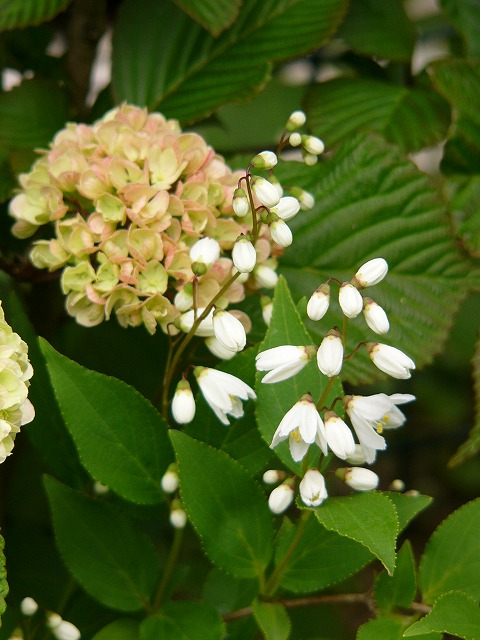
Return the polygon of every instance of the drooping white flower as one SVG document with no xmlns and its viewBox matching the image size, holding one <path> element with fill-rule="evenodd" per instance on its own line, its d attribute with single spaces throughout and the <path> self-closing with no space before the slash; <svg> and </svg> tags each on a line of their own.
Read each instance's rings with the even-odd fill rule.
<svg viewBox="0 0 480 640">
<path fill-rule="evenodd" d="M 162 489 L 165 493 L 172 494 L 178 489 L 179 483 L 179 479 L 175 463 L 169 466 L 166 472 L 161 479 L 161 485 Z"/>
<path fill-rule="evenodd" d="M 213 316 L 213 327 L 216 339 L 227 349 L 239 352 L 244 349 L 246 342 L 246 333 L 243 325 L 240 320 L 230 313 L 222 309 L 216 309 Z"/>
<path fill-rule="evenodd" d="M 279 218 L 271 223 L 269 227 L 271 236 L 274 241 L 281 247 L 286 247 L 290 246 L 293 240 L 293 236 L 291 231 L 287 224 L 283 220 Z"/>
<path fill-rule="evenodd" d="M 386 334 L 389 330 L 389 323 L 387 315 L 383 308 L 370 298 L 366 297 L 364 300 L 363 312 L 366 323 L 374 332 L 380 335 Z"/>
<path fill-rule="evenodd" d="M 275 287 L 278 282 L 279 277 L 276 271 L 270 267 L 264 264 L 260 264 L 255 267 L 253 272 L 257 285 L 262 288 L 266 288 L 270 289 Z"/>
<path fill-rule="evenodd" d="M 302 144 L 307 153 L 312 155 L 317 156 L 323 153 L 325 146 L 322 140 L 317 137 L 309 135 L 302 135 Z"/>
<path fill-rule="evenodd" d="M 377 343 L 367 343 L 367 347 L 371 359 L 378 368 L 385 373 L 397 379 L 407 379 L 411 377 L 410 369 L 415 369 L 415 363 L 407 355 L 397 348 L 388 345 Z"/>
<path fill-rule="evenodd" d="M 239 217 L 243 217 L 247 215 L 250 210 L 250 206 L 246 191 L 242 188 L 235 189 L 232 201 L 232 206 L 236 215 Z"/>
<path fill-rule="evenodd" d="M 388 269 L 388 264 L 384 258 L 376 258 L 367 262 L 359 268 L 354 277 L 355 280 L 362 289 L 379 283 L 387 275 Z"/>
<path fill-rule="evenodd" d="M 256 169 L 265 170 L 269 170 L 276 166 L 278 160 L 276 155 L 274 152 L 266 150 L 259 153 L 252 159 L 251 163 Z"/>
<path fill-rule="evenodd" d="M 221 250 L 218 242 L 212 238 L 204 237 L 196 242 L 190 249 L 190 258 L 193 263 L 202 263 L 207 269 L 211 267 L 215 261 L 219 259 Z"/>
<path fill-rule="evenodd" d="M 354 453 L 355 449 L 355 442 L 350 429 L 342 419 L 332 411 L 326 411 L 324 416 L 325 420 L 325 429 L 328 446 L 337 457 L 341 459 L 345 459 Z"/>
<path fill-rule="evenodd" d="M 305 474 L 299 485 L 300 496 L 303 502 L 308 506 L 315 507 L 320 505 L 328 496 L 323 475 L 317 469 L 309 469 Z"/>
<path fill-rule="evenodd" d="M 293 218 L 297 214 L 300 209 L 300 204 L 298 200 L 292 196 L 286 196 L 281 198 L 279 202 L 276 206 L 271 208 L 271 212 L 272 212 L 279 216 L 283 221 L 287 221 Z"/>
<path fill-rule="evenodd" d="M 314 354 L 314 348 L 305 346 L 281 345 L 258 353 L 256 357 L 256 368 L 260 371 L 269 371 L 262 380 L 263 383 L 273 383 L 285 380 L 295 375 L 305 367 L 311 359 Z"/>
<path fill-rule="evenodd" d="M 195 332 L 195 336 L 206 337 L 214 335 L 213 322 L 213 308 L 204 319 L 200 323 Z M 180 329 L 186 333 L 189 333 L 192 328 L 195 321 L 195 313 L 193 309 L 191 309 L 180 316 L 178 321 Z M 197 309 L 196 318 L 198 319 L 205 310 L 205 308 L 203 307 Z"/>
<path fill-rule="evenodd" d="M 342 340 L 338 332 L 333 328 L 323 339 L 317 352 L 317 363 L 320 370 L 325 376 L 332 377 L 338 375 L 341 370 L 343 362 L 343 355 L 344 353 Z"/>
<path fill-rule="evenodd" d="M 342 469 L 337 470 L 337 476 L 345 482 L 349 486 L 357 491 L 370 491 L 377 488 L 379 481 L 379 476 L 370 470 L 360 467 L 355 467 L 353 468 Z M 343 474 L 343 478 L 339 477 Z"/>
<path fill-rule="evenodd" d="M 217 370 L 205 367 L 197 366 L 194 370 L 194 374 L 203 396 L 211 408 L 222 423 L 226 425 L 230 424 L 227 415 L 231 415 L 234 418 L 240 418 L 245 414 L 241 400 L 256 399 L 256 394 L 248 385 L 238 378 L 230 374 Z"/>
<path fill-rule="evenodd" d="M 290 450 L 293 459 L 298 462 L 303 459 L 310 445 L 318 438 L 318 441 L 322 443 L 322 449 L 326 454 L 326 438 L 324 425 L 310 394 L 305 394 L 283 417 L 273 437 L 270 447 L 273 448 L 283 441 L 288 438 Z"/>
<path fill-rule="evenodd" d="M 330 299 L 330 287 L 328 284 L 324 283 L 312 294 L 307 304 L 307 315 L 312 320 L 317 321 L 324 317 L 329 307 Z"/>
<path fill-rule="evenodd" d="M 268 501 L 269 508 L 274 514 L 278 515 L 286 511 L 293 501 L 294 495 L 294 490 L 290 484 L 286 483 L 283 483 L 271 491 Z"/>
<path fill-rule="evenodd" d="M 32 597 L 26 597 L 22 599 L 20 605 L 20 609 L 23 615 L 28 617 L 33 616 L 37 612 L 38 608 L 38 604 Z"/>
<path fill-rule="evenodd" d="M 273 207 L 278 204 L 280 197 L 277 188 L 270 182 L 264 178 L 257 176 L 252 176 L 251 181 L 251 188 L 255 195 L 262 204 L 267 207 Z"/>
<path fill-rule="evenodd" d="M 195 413 L 195 402 L 192 390 L 188 381 L 183 378 L 178 384 L 172 400 L 171 409 L 172 414 L 175 420 L 179 424 L 188 424 L 193 420 Z"/>
<path fill-rule="evenodd" d="M 363 299 L 359 291 L 350 283 L 345 282 L 340 286 L 339 297 L 339 304 L 345 316 L 349 318 L 355 318 L 362 311 L 363 305 Z"/>
<path fill-rule="evenodd" d="M 305 112 L 299 110 L 295 110 L 297 111 L 292 112 L 287 121 L 286 128 L 287 131 L 294 131 L 302 127 L 306 122 L 307 118 Z"/>
<path fill-rule="evenodd" d="M 232 259 L 236 269 L 242 273 L 250 273 L 255 267 L 257 258 L 255 248 L 251 241 L 246 236 L 240 236 L 236 242 L 232 250 Z"/>
<path fill-rule="evenodd" d="M 211 353 L 216 357 L 222 360 L 230 360 L 237 354 L 237 350 L 228 349 L 214 336 L 210 336 L 205 339 L 205 344 Z"/>
</svg>

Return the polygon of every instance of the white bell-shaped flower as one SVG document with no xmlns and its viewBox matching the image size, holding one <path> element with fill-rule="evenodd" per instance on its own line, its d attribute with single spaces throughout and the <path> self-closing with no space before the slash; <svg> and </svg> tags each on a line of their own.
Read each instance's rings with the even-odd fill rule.
<svg viewBox="0 0 480 640">
<path fill-rule="evenodd" d="M 213 327 L 216 339 L 227 349 L 239 352 L 244 349 L 246 342 L 246 333 L 243 324 L 235 316 L 224 310 L 220 309 L 216 309 L 213 315 Z"/>
<path fill-rule="evenodd" d="M 264 178 L 257 176 L 252 176 L 251 181 L 251 187 L 254 194 L 263 205 L 268 208 L 273 207 L 278 204 L 280 197 L 277 188 L 270 182 Z"/>
<path fill-rule="evenodd" d="M 300 209 L 300 203 L 295 197 L 291 196 L 286 196 L 281 198 L 279 202 L 276 206 L 271 208 L 271 212 L 272 212 L 279 216 L 283 221 L 287 221 L 293 218 L 297 214 Z"/>
<path fill-rule="evenodd" d="M 389 330 L 389 323 L 387 315 L 383 308 L 370 298 L 366 297 L 364 300 L 363 314 L 367 325 L 376 333 L 380 335 L 386 334 Z"/>
<path fill-rule="evenodd" d="M 203 396 L 211 408 L 222 423 L 226 425 L 230 424 L 228 419 L 227 414 L 235 418 L 241 418 L 244 414 L 241 400 L 256 399 L 256 394 L 248 385 L 238 378 L 230 374 L 214 369 L 199 366 L 194 369 L 194 374 Z"/>
<path fill-rule="evenodd" d="M 205 339 L 205 344 L 211 353 L 216 357 L 222 360 L 230 360 L 237 354 L 236 350 L 229 349 L 224 346 L 215 336 L 210 336 Z"/>
<path fill-rule="evenodd" d="M 260 371 L 269 371 L 262 380 L 263 383 L 273 383 L 285 380 L 295 375 L 305 367 L 311 359 L 314 351 L 312 348 L 304 346 L 282 345 L 258 353 L 256 357 L 256 368 Z"/>
<path fill-rule="evenodd" d="M 260 264 L 255 267 L 253 272 L 257 285 L 262 288 L 273 289 L 277 285 L 279 277 L 276 271 L 272 268 L 264 264 Z"/>
<path fill-rule="evenodd" d="M 293 240 L 293 236 L 291 231 L 287 224 L 283 220 L 279 218 L 271 223 L 269 226 L 271 236 L 274 241 L 275 242 L 282 247 L 287 247 L 291 245 Z"/>
<path fill-rule="evenodd" d="M 214 335 L 213 322 L 213 308 L 204 319 L 200 323 L 196 329 L 195 336 L 206 337 Z M 181 315 L 178 321 L 179 328 L 186 333 L 189 333 L 193 326 L 195 321 L 195 311 L 192 309 Z M 205 310 L 205 307 L 197 308 L 196 318 L 198 319 Z"/>
<path fill-rule="evenodd" d="M 290 484 L 286 483 L 283 483 L 271 491 L 268 501 L 269 508 L 274 514 L 278 515 L 286 511 L 293 501 L 294 495 L 294 490 Z"/>
<path fill-rule="evenodd" d="M 327 411 L 325 414 L 325 425 L 326 439 L 329 447 L 336 456 L 341 459 L 345 459 L 354 453 L 355 449 L 355 442 L 351 431 L 344 421 L 332 411 Z"/>
<path fill-rule="evenodd" d="M 342 369 L 344 350 L 342 340 L 338 332 L 333 328 L 323 339 L 317 352 L 317 363 L 320 370 L 325 376 L 332 377 L 338 375 Z"/>
<path fill-rule="evenodd" d="M 318 507 L 328 496 L 323 475 L 317 469 L 308 469 L 299 485 L 300 496 L 304 504 L 311 507 Z"/>
<path fill-rule="evenodd" d="M 345 282 L 340 286 L 339 297 L 339 304 L 345 316 L 349 318 L 355 318 L 362 311 L 363 305 L 363 298 L 359 291 L 351 283 Z"/>
<path fill-rule="evenodd" d="M 330 301 L 330 287 L 328 284 L 324 283 L 312 294 L 307 304 L 307 315 L 312 320 L 317 321 L 324 317 L 329 307 Z"/>
<path fill-rule="evenodd" d="M 384 258 L 376 258 L 367 262 L 360 267 L 354 277 L 355 280 L 361 288 L 363 288 L 376 285 L 388 274 L 388 264 Z"/>
<path fill-rule="evenodd" d="M 255 248 L 251 241 L 246 236 L 240 236 L 237 241 L 236 241 L 232 250 L 232 259 L 236 269 L 242 273 L 250 273 L 255 268 L 257 258 Z"/>
<path fill-rule="evenodd" d="M 190 258 L 193 263 L 202 263 L 207 269 L 211 267 L 215 261 L 219 259 L 221 250 L 218 242 L 212 238 L 204 237 L 196 242 L 190 249 Z"/>
<path fill-rule="evenodd" d="M 381 371 L 397 379 L 407 379 L 411 377 L 411 370 L 415 368 L 415 363 L 407 355 L 397 348 L 388 345 L 377 343 L 367 343 L 367 346 L 371 360 Z"/>
<path fill-rule="evenodd" d="M 192 390 L 188 381 L 183 378 L 178 384 L 172 400 L 171 409 L 172 414 L 175 420 L 179 424 L 187 424 L 191 422 L 195 415 L 195 402 Z"/>
</svg>

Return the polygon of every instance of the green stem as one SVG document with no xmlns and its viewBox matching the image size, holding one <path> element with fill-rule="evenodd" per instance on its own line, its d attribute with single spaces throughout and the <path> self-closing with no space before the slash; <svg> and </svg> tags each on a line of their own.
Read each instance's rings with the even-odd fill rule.
<svg viewBox="0 0 480 640">
<path fill-rule="evenodd" d="M 174 534 L 172 545 L 168 556 L 163 575 L 155 596 L 152 607 L 153 611 L 157 611 L 160 607 L 162 603 L 174 569 L 177 562 L 180 551 L 183 538 L 183 528 L 176 528 Z"/>
</svg>

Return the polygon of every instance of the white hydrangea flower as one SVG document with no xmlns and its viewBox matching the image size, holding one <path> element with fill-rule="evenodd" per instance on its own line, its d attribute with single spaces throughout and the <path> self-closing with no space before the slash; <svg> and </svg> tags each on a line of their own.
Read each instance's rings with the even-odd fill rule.
<svg viewBox="0 0 480 640">
<path fill-rule="evenodd" d="M 371 359 L 378 368 L 385 373 L 397 379 L 407 379 L 411 377 L 410 369 L 415 369 L 415 363 L 407 355 L 397 348 L 388 345 L 377 343 L 367 343 L 367 347 Z"/>
<path fill-rule="evenodd" d="M 227 414 L 235 418 L 240 418 L 245 414 L 241 400 L 256 399 L 256 394 L 246 383 L 232 375 L 221 371 L 205 367 L 198 366 L 194 370 L 194 374 L 203 396 L 211 408 L 222 423 L 226 425 L 230 424 Z"/>
<path fill-rule="evenodd" d="M 262 380 L 263 383 L 273 383 L 285 380 L 295 375 L 305 367 L 311 359 L 314 354 L 314 348 L 305 346 L 286 345 L 282 345 L 258 353 L 256 357 L 256 367 L 258 371 L 269 371 Z"/>
<path fill-rule="evenodd" d="M 299 485 L 300 496 L 302 500 L 307 506 L 314 507 L 319 506 L 328 496 L 323 475 L 317 469 L 309 469 L 305 474 Z"/>
</svg>

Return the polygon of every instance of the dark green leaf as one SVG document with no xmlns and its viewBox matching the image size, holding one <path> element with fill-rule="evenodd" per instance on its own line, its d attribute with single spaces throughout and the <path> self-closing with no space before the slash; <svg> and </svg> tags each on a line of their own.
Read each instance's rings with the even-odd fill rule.
<svg viewBox="0 0 480 640">
<path fill-rule="evenodd" d="M 109 503 L 93 499 L 71 489 L 51 478 L 46 477 L 45 484 L 51 507 L 57 544 L 64 561 L 68 568 L 85 590 L 102 603 L 112 608 L 124 611 L 135 611 L 147 606 L 153 588 L 157 579 L 157 561 L 151 541 L 141 532 L 135 529 L 132 523 Z"/>
<path fill-rule="evenodd" d="M 278 603 L 272 603 L 255 600 L 252 606 L 254 615 L 258 625 L 262 632 L 265 640 L 287 640 L 290 634 L 291 626 L 290 620 L 287 612 L 284 606 Z"/>
<path fill-rule="evenodd" d="M 273 551 L 273 532 L 272 519 L 264 494 L 241 465 L 226 454 L 191 438 L 178 431 L 172 431 L 170 435 L 178 458 L 181 493 L 188 516 L 200 537 L 206 552 L 210 559 L 220 567 L 238 577 L 245 578 L 261 575 L 269 562 Z"/>
<path fill-rule="evenodd" d="M 151 108 L 159 108 L 168 116 L 184 121 L 199 119 L 225 103 L 245 99 L 266 82 L 270 73 L 270 61 L 285 59 L 316 49 L 330 37 L 338 26 L 345 7 L 345 0 L 268 0 L 245 0 L 237 21 L 227 30 L 215 39 L 170 2 L 152 4 L 147 0 L 127 0 L 121 7 L 113 45 L 113 86 L 117 101 L 124 99 Z"/>
<path fill-rule="evenodd" d="M 219 616 L 211 606 L 204 602 L 168 602 L 157 615 L 148 617 L 142 622 L 140 630 L 140 640 L 220 640 L 225 637 L 225 626 Z"/>
<path fill-rule="evenodd" d="M 379 617 L 373 620 L 370 620 L 359 628 L 356 636 L 356 640 L 401 640 L 403 633 L 404 625 L 399 621 L 391 618 L 383 617 Z"/>
<path fill-rule="evenodd" d="M 420 563 L 419 572 L 419 583 L 424 602 L 431 603 L 439 596 L 451 590 L 459 590 L 479 601 L 480 595 L 479 566 L 478 562 L 480 555 L 480 538 L 478 534 L 480 527 L 480 498 L 464 505 L 440 524 L 428 542 Z"/>
<path fill-rule="evenodd" d="M 396 606 L 401 607 L 408 608 L 413 600 L 416 592 L 416 573 L 415 562 L 410 542 L 406 541 L 398 553 L 396 567 L 393 576 L 388 576 L 387 571 L 382 571 L 377 577 L 375 585 L 375 598 L 378 606 L 381 610 L 390 611 Z"/>
<path fill-rule="evenodd" d="M 237 18 L 243 0 L 174 0 L 178 6 L 212 34 L 213 36 L 217 36 Z"/>
<path fill-rule="evenodd" d="M 66 91 L 53 82 L 38 78 L 23 81 L 20 86 L 0 95 L 0 141 L 4 144 L 18 148 L 46 147 L 55 133 L 64 126 L 68 118 L 67 97 Z"/>
<path fill-rule="evenodd" d="M 173 457 L 167 434 L 168 425 L 150 403 L 133 388 L 121 381 L 89 370 L 63 356 L 42 340 L 41 345 L 55 392 L 65 421 L 78 449 L 82 463 L 96 480 L 107 486 L 126 499 L 142 504 L 153 504 L 162 501 L 165 497 L 160 485 L 161 478 Z"/>
<path fill-rule="evenodd" d="M 0 31 L 9 29 L 20 28 L 40 23 L 52 19 L 55 15 L 64 10 L 70 2 L 70 0 L 0 0 Z"/>
<path fill-rule="evenodd" d="M 9 155 L 6 149 L 0 149 L 0 203 L 4 202 L 9 199 L 12 194 L 13 189 L 16 185 L 16 181 L 13 175 L 9 162 Z"/>
<path fill-rule="evenodd" d="M 431 504 L 432 498 L 428 496 L 420 495 L 412 495 L 395 492 L 381 492 L 392 501 L 396 509 L 399 522 L 399 532 L 402 532 L 406 528 L 410 521 Z"/>
<path fill-rule="evenodd" d="M 452 591 L 444 594 L 435 601 L 432 611 L 426 616 L 408 628 L 404 633 L 404 637 L 413 637 L 432 632 L 438 632 L 447 633 L 466 640 L 480 640 L 480 607 L 476 601 L 466 594 L 459 591 Z"/>
<path fill-rule="evenodd" d="M 250 604 L 258 592 L 258 583 L 255 579 L 247 580 L 240 580 L 214 567 L 209 573 L 204 583 L 202 594 L 204 600 L 208 602 L 221 614 L 227 613 Z"/>
<path fill-rule="evenodd" d="M 271 443 L 275 431 L 284 415 L 305 393 L 310 392 L 315 402 L 319 400 L 322 393 L 327 387 L 328 379 L 320 373 L 315 358 L 303 370 L 293 377 L 281 382 L 264 384 L 260 381 L 264 376 L 263 372 L 258 374 L 256 389 L 258 398 L 257 407 L 257 421 L 259 430 L 267 444 Z M 281 278 L 275 290 L 272 319 L 264 341 L 260 346 L 259 352 L 281 345 L 311 345 L 312 341 L 303 324 L 289 291 L 285 280 Z M 302 475 L 302 463 L 294 462 L 290 453 L 288 439 L 276 447 L 274 451 L 283 463 L 296 473 Z M 339 382 L 330 392 L 325 404 L 342 394 Z M 315 447 L 316 451 L 311 458 L 312 465 L 318 458 L 319 449 Z"/>
<path fill-rule="evenodd" d="M 307 593 L 317 591 L 339 582 L 350 576 L 358 571 L 375 557 L 362 545 L 352 540 L 325 529 L 309 511 L 310 514 L 299 542 L 294 549 L 283 574 L 281 586 L 296 593 Z M 276 543 L 275 562 L 277 567 L 290 548 L 297 534 L 298 524 L 294 525 L 285 518 Z"/>
<path fill-rule="evenodd" d="M 415 34 L 413 26 L 407 17 L 401 0 L 391 0 L 387 3 L 383 0 L 356 0 L 350 3 L 349 11 L 344 22 L 341 27 L 339 34 L 351 47 L 355 52 L 365 55 L 405 62 L 410 62 L 415 41 Z"/>
<path fill-rule="evenodd" d="M 137 621 L 126 618 L 115 621 L 109 624 L 96 634 L 91 640 L 139 640 L 139 624 Z"/>
<path fill-rule="evenodd" d="M 394 572 L 396 558 L 395 549 L 399 526 L 395 507 L 387 496 L 375 492 L 369 492 L 338 498 L 330 498 L 314 511 L 319 522 L 329 530 L 359 542 L 369 549 L 382 563 L 390 575 Z"/>
<path fill-rule="evenodd" d="M 313 131 L 325 141 L 327 148 L 349 140 L 355 133 L 373 130 L 383 134 L 388 141 L 397 144 L 404 152 L 412 152 L 437 143 L 445 138 L 450 121 L 450 109 L 448 103 L 435 92 L 424 89 L 413 89 L 375 80 L 341 78 L 316 85 L 310 93 L 307 100 L 307 111 Z"/>
<path fill-rule="evenodd" d="M 389 316 L 391 329 L 386 337 L 380 337 L 369 330 L 361 316 L 349 322 L 347 352 L 365 340 L 384 342 L 405 351 L 420 367 L 429 362 L 445 340 L 457 309 L 466 292 L 465 268 L 451 238 L 444 209 L 435 190 L 429 185 L 428 178 L 377 137 L 361 136 L 347 143 L 331 161 L 313 167 L 291 166 L 281 175 L 288 184 L 299 184 L 316 196 L 317 201 L 314 210 L 297 216 L 291 223 L 295 244 L 284 253 L 281 266 L 295 297 L 308 296 L 327 278 L 334 276 L 341 281 L 349 281 L 363 263 L 374 257 L 384 257 L 389 264 L 390 271 L 386 279 L 366 293 L 385 308 Z M 379 374 L 362 348 L 345 366 L 342 372 L 353 382 L 371 380 Z M 332 326 L 342 324 L 342 317 L 335 299 L 337 292 L 332 284 L 332 307 L 321 321 L 309 324 L 309 330 L 318 343 Z"/>
<path fill-rule="evenodd" d="M 464 176 L 457 175 L 451 177 L 445 181 L 445 188 L 449 201 L 449 208 L 455 228 L 456 235 L 460 236 L 464 248 L 469 252 L 472 257 L 476 258 L 480 258 L 480 175 Z"/>
<path fill-rule="evenodd" d="M 480 22 L 478 19 L 480 8 L 479 0 L 441 0 L 441 6 L 454 26 L 457 28 L 465 43 L 467 52 L 472 56 L 480 56 Z"/>
</svg>

